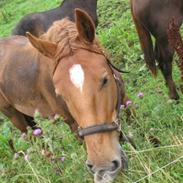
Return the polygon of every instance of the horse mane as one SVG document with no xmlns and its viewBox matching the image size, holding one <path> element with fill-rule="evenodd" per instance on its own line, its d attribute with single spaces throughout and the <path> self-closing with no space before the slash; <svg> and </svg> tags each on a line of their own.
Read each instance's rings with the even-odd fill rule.
<svg viewBox="0 0 183 183">
<path fill-rule="evenodd" d="M 76 26 L 76 24 L 68 19 L 69 18 L 64 18 L 64 19 L 57 21 L 55 21 L 45 34 L 41 35 L 40 38 L 44 40 L 56 43 L 58 46 L 57 48 L 56 59 L 59 60 L 64 57 L 68 55 L 72 55 L 74 52 L 76 50 L 80 48 L 81 48 L 95 52 L 104 55 L 104 52 L 97 39 L 95 37 L 95 40 L 91 43 L 87 43 L 83 40 L 80 39 L 78 33 Z"/>
</svg>

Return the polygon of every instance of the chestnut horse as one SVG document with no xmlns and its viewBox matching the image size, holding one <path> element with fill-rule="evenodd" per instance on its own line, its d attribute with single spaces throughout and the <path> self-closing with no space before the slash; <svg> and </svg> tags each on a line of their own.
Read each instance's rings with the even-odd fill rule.
<svg viewBox="0 0 183 183">
<path fill-rule="evenodd" d="M 160 69 L 166 81 L 169 91 L 169 95 L 171 99 L 179 100 L 179 96 L 176 90 L 176 86 L 173 80 L 172 75 L 172 63 L 174 52 L 173 48 L 170 45 L 168 39 L 167 31 L 169 23 L 172 19 L 174 17 L 177 23 L 178 27 L 180 27 L 182 23 L 183 19 L 183 0 L 131 0 L 131 8 L 133 17 L 136 27 L 140 41 L 142 49 L 144 53 L 144 58 L 147 65 L 155 77 L 157 73 L 155 60 L 157 60 Z M 151 38 L 151 34 L 155 39 L 155 45 L 153 49 L 153 43 Z"/>
<path fill-rule="evenodd" d="M 28 124 L 23 114 L 34 117 L 35 110 L 39 111 L 42 116 L 46 117 L 58 114 L 64 118 L 65 122 L 69 124 L 72 130 L 78 125 L 78 136 L 83 137 L 86 144 L 87 154 L 87 159 L 86 164 L 94 176 L 95 183 L 106 183 L 112 181 L 121 168 L 126 166 L 127 160 L 123 152 L 119 143 L 119 133 L 120 127 L 118 120 L 119 105 L 121 102 L 120 96 L 124 97 L 124 90 L 120 88 L 118 75 L 108 60 L 98 42 L 95 38 L 95 26 L 90 16 L 82 10 L 75 9 L 76 24 L 66 19 L 54 22 L 48 31 L 39 38 L 34 37 L 31 33 L 27 33 L 28 40 L 25 36 L 13 36 L 0 41 L 0 109 L 21 132 L 26 132 Z"/>
<path fill-rule="evenodd" d="M 59 7 L 46 11 L 42 12 L 27 14 L 29 15 L 24 16 L 16 26 L 12 32 L 12 35 L 21 35 L 25 36 L 27 31 L 38 37 L 39 36 L 48 30 L 48 29 L 52 24 L 53 22 L 57 20 L 61 20 L 63 18 L 67 17 L 72 21 L 74 21 L 74 10 L 75 8 L 79 8 L 85 10 L 92 18 L 95 23 L 95 26 L 97 26 L 98 22 L 97 18 L 97 14 L 96 10 L 97 6 L 97 0 L 64 0 Z"/>
</svg>

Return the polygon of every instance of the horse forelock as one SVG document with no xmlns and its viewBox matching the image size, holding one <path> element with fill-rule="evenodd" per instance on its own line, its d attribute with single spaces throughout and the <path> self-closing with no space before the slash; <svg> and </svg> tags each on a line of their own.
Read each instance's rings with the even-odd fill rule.
<svg viewBox="0 0 183 183">
<path fill-rule="evenodd" d="M 87 43 L 82 40 L 79 39 L 78 30 L 77 32 L 76 24 L 68 19 L 69 18 L 64 18 L 64 19 L 57 21 L 55 21 L 45 34 L 43 34 L 40 38 L 44 40 L 56 43 L 58 45 L 57 50 L 56 56 L 55 56 L 57 60 L 59 60 L 64 57 L 70 55 L 72 55 L 75 49 L 82 48 L 92 51 L 97 52 L 103 54 L 103 50 L 96 39 L 95 39 L 93 43 Z"/>
</svg>

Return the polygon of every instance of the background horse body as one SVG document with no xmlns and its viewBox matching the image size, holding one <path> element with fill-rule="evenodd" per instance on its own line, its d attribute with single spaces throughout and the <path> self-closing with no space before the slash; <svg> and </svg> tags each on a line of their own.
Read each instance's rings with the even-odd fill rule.
<svg viewBox="0 0 183 183">
<path fill-rule="evenodd" d="M 74 122 L 71 117 L 65 104 L 65 103 L 61 97 L 58 99 L 56 96 L 50 72 L 54 69 L 50 65 L 50 59 L 41 55 L 41 59 L 38 59 L 40 55 L 35 49 L 32 49 L 30 44 L 27 38 L 23 36 L 13 36 L 13 37 L 4 39 L 0 41 L 0 55 L 1 65 L 0 69 L 1 81 L 1 89 L 0 102 L 1 110 L 4 114 L 8 116 L 17 128 L 19 128 L 22 132 L 26 132 L 27 123 L 26 118 L 25 120 L 23 115 L 34 116 L 35 110 L 39 111 L 43 117 L 47 117 L 52 116 L 55 114 L 59 114 L 63 116 L 67 122 L 69 117 L 69 123 Z M 41 63 L 43 58 L 44 60 L 44 64 Z M 20 54 L 20 49 L 21 51 L 21 57 Z"/>
<path fill-rule="evenodd" d="M 97 125 L 99 130 L 101 124 L 109 125 L 118 119 L 118 99 L 119 91 L 114 78 L 112 69 L 108 63 L 104 54 L 98 43 L 95 39 L 95 29 L 94 24 L 90 17 L 84 12 L 80 10 L 76 10 L 76 24 L 66 19 L 54 23 L 47 33 L 38 38 L 35 37 L 29 33 L 27 34 L 28 38 L 21 36 L 15 36 L 0 41 L 0 109 L 14 124 L 18 128 L 23 132 L 27 131 L 27 122 L 24 115 L 33 116 L 36 109 L 45 117 L 55 114 L 61 115 L 71 127 L 75 120 L 80 128 L 87 129 L 85 132 L 90 131 L 87 128 Z M 122 154 L 119 142 L 119 132 L 113 128 L 113 130 L 103 133 L 102 130 L 96 131 L 91 135 L 84 135 L 88 155 L 87 166 L 94 175 L 95 183 L 106 183 L 113 180 L 120 168 L 125 165 L 126 161 Z"/>
<path fill-rule="evenodd" d="M 60 6 L 54 9 L 38 13 L 32 13 L 27 15 L 22 18 L 18 24 L 17 24 L 12 33 L 14 35 L 21 35 L 25 36 L 25 35 L 27 31 L 31 33 L 36 36 L 40 36 L 42 34 L 47 31 L 54 21 L 67 17 L 72 21 L 74 21 L 74 10 L 75 8 L 79 8 L 85 10 L 92 18 L 95 23 L 95 26 L 97 26 L 98 22 L 97 18 L 97 14 L 96 10 L 97 6 L 97 0 L 64 0 Z"/>
<path fill-rule="evenodd" d="M 156 75 L 156 65 L 155 60 L 157 60 L 160 69 L 166 81 L 169 91 L 170 98 L 175 99 L 180 99 L 177 93 L 175 84 L 172 78 L 172 63 L 174 51 L 170 44 L 169 44 L 167 32 L 168 26 L 172 18 L 174 17 L 179 27 L 181 26 L 183 19 L 183 0 L 131 0 L 131 8 L 133 17 L 136 27 L 140 41 L 142 49 L 144 53 L 144 58 L 147 65 L 154 75 Z M 153 48 L 153 44 L 151 38 L 151 34 L 155 39 L 155 48 Z"/>
</svg>

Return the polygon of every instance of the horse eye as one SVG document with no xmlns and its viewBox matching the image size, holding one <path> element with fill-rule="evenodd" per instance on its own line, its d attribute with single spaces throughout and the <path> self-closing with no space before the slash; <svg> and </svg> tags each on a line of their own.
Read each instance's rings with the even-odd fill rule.
<svg viewBox="0 0 183 183">
<path fill-rule="evenodd" d="M 107 86 L 106 85 L 108 82 L 108 78 L 106 77 L 102 79 L 101 84 L 102 82 L 101 87 Z"/>
</svg>

